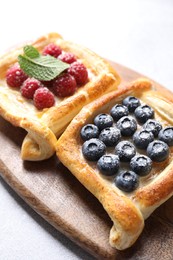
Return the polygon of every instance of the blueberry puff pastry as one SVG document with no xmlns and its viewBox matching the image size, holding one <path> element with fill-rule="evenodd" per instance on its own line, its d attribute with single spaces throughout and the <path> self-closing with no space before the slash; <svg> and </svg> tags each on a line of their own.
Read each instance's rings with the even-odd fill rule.
<svg viewBox="0 0 173 260">
<path fill-rule="evenodd" d="M 125 249 L 133 245 L 141 233 L 144 227 L 144 221 L 156 208 L 173 195 L 173 148 L 171 147 L 173 139 L 172 130 L 173 121 L 172 102 L 164 93 L 155 90 L 153 83 L 146 79 L 138 79 L 130 84 L 123 86 L 118 90 L 107 94 L 96 100 L 83 108 L 78 115 L 74 118 L 58 141 L 56 147 L 57 155 L 60 160 L 71 172 L 101 203 L 113 222 L 113 226 L 110 232 L 110 245 L 120 250 Z M 132 119 L 124 123 L 123 127 L 127 130 L 129 134 L 124 136 L 119 125 L 115 119 L 109 128 L 119 129 L 119 136 L 116 143 L 112 146 L 103 141 L 107 138 L 100 138 L 99 134 L 93 138 L 91 132 L 88 140 L 82 138 L 81 129 L 89 124 L 98 124 L 96 119 L 101 118 L 103 123 L 103 118 L 108 118 L 117 105 L 121 105 L 126 106 L 128 110 L 125 117 Z M 143 142 L 143 137 L 146 141 L 147 145 L 136 146 L 134 141 L 138 132 L 142 133 L 138 137 L 138 144 Z M 146 125 L 152 121 L 152 131 L 148 132 Z M 101 132 L 107 129 L 107 121 L 99 131 Z M 133 118 L 136 125 L 134 132 L 133 127 L 130 123 Z M 112 135 L 112 131 L 104 131 L 108 135 Z M 119 115 L 122 119 L 124 115 L 120 110 Z M 168 136 L 163 138 L 163 133 Z M 152 132 L 157 133 L 154 137 Z M 158 129 L 159 124 L 159 131 L 154 131 Z M 88 127 L 84 128 L 88 131 Z M 90 128 L 91 131 L 95 128 Z"/>
</svg>

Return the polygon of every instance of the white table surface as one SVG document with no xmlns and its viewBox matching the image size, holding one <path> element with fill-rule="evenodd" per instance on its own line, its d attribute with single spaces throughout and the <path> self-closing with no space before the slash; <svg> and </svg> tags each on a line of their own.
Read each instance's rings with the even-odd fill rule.
<svg viewBox="0 0 173 260">
<path fill-rule="evenodd" d="M 69 1 L 55 1 L 51 0 L 47 1 L 21 1 L 17 0 L 13 1 L 6 0 L 1 4 L 0 25 L 0 54 L 10 47 L 25 40 L 34 39 L 48 32 L 55 31 L 59 32 L 64 38 L 84 45 L 101 55 L 140 72 L 157 81 L 166 87 L 173 90 L 173 0 L 132 0 L 110 1 L 93 0 L 81 1 L 77 0 Z M 32 210 L 23 200 L 19 198 L 11 188 L 0 178 L 0 260 L 45 260 L 49 259 L 53 260 L 70 259 L 94 259 L 89 255 L 68 239 L 53 228 Z"/>
</svg>

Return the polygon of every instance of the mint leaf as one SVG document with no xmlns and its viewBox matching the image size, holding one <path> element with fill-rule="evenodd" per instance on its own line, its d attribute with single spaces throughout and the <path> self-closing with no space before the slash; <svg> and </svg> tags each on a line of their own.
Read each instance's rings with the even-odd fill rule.
<svg viewBox="0 0 173 260">
<path fill-rule="evenodd" d="M 26 45 L 24 48 L 24 54 L 30 58 L 33 59 L 31 58 L 36 58 L 40 56 L 40 54 L 37 49 L 30 45 Z"/>
<path fill-rule="evenodd" d="M 65 63 L 60 60 L 48 55 L 46 56 L 40 55 L 38 51 L 32 46 L 25 46 L 24 49 L 24 55 L 19 55 L 18 57 L 18 61 L 21 68 L 28 76 L 33 77 L 39 80 L 48 81 L 52 80 L 53 79 L 59 75 L 70 66 L 69 64 Z"/>
</svg>

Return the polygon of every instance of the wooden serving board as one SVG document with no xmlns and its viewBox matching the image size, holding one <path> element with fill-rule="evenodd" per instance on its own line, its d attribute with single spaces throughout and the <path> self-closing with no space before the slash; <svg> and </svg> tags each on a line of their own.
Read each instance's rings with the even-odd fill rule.
<svg viewBox="0 0 173 260">
<path fill-rule="evenodd" d="M 42 162 L 23 162 L 20 158 L 20 150 L 23 139 L 26 133 L 24 130 L 14 127 L 0 117 L 0 173 L 6 182 L 40 215 L 57 229 L 63 233 L 73 241 L 99 259 L 115 259 L 119 260 L 123 259 L 140 260 L 156 259 L 173 260 L 173 198 L 170 199 L 154 212 L 147 221 L 143 233 L 133 247 L 122 252 L 118 251 L 110 246 L 108 242 L 109 232 L 112 225 L 111 221 L 101 205 L 92 194 L 89 193 L 62 164 L 58 162 L 56 156 Z M 142 75 L 120 65 L 112 63 L 113 66 L 118 72 L 124 81 L 130 81 L 142 76 Z M 164 91 L 173 96 L 173 94 L 164 89 Z M 163 88 L 158 83 L 157 88 Z"/>
</svg>

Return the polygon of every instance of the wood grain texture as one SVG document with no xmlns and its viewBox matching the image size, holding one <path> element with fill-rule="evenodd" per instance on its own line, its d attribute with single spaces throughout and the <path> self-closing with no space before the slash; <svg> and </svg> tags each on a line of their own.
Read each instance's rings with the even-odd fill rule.
<svg viewBox="0 0 173 260">
<path fill-rule="evenodd" d="M 158 259 L 173 260 L 173 198 L 170 199 L 154 212 L 146 222 L 145 229 L 140 237 L 133 247 L 122 252 L 118 251 L 110 246 L 108 242 L 109 232 L 112 225 L 111 221 L 99 202 L 95 198 L 92 194 L 90 194 L 58 160 L 55 156 L 43 162 L 23 162 L 20 158 L 20 149 L 22 141 L 26 134 L 24 130 L 14 127 L 0 117 L 0 173 L 6 182 L 39 214 L 57 229 L 83 248 L 89 252 L 98 259 L 137 260 Z M 142 75 L 118 64 L 111 63 L 118 72 L 124 81 L 130 81 L 142 76 Z M 173 95 L 169 90 L 164 90 L 168 95 L 173 97 Z M 156 88 L 163 88 L 158 83 Z"/>
</svg>

